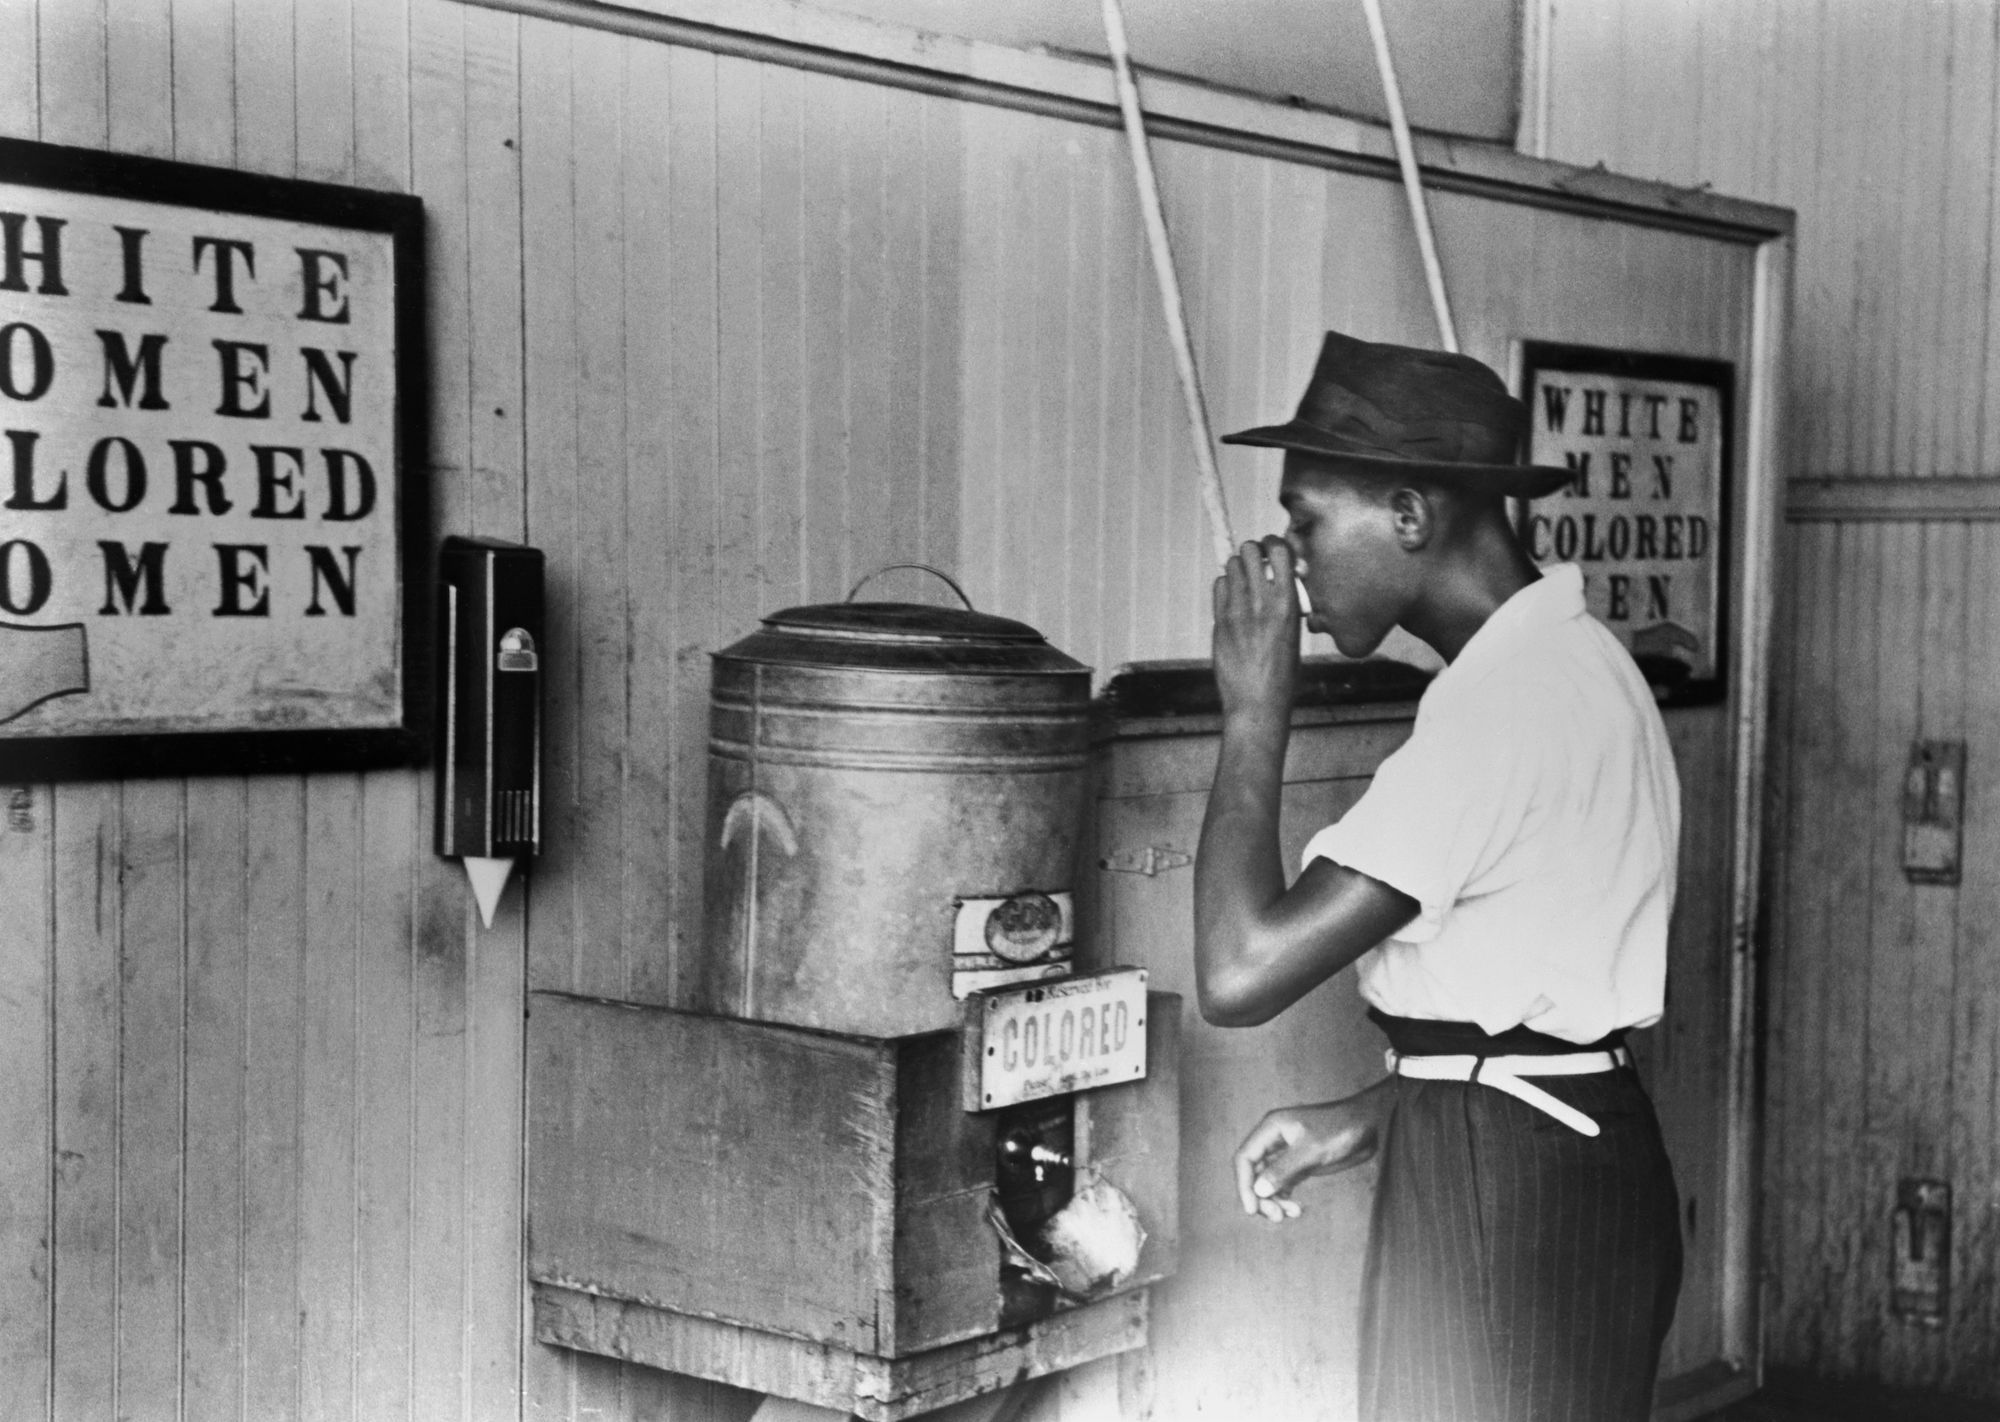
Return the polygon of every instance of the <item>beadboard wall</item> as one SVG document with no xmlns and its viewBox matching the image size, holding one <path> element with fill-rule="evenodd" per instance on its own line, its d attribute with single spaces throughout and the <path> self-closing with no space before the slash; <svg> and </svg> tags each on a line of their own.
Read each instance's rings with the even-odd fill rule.
<svg viewBox="0 0 2000 1422">
<path fill-rule="evenodd" d="M 427 208 L 433 526 L 536 543 L 550 556 L 547 851 L 483 931 L 458 868 L 431 855 L 431 783 L 421 770 L 10 786 L 0 857 L 0 1416 L 57 1419 L 741 1419 L 755 1395 L 546 1348 L 526 1338 L 522 1270 L 522 1008 L 529 985 L 674 1003 L 697 970 L 707 657 L 778 606 L 835 599 L 881 563 L 923 560 L 957 572 L 981 607 L 1027 620 L 1094 667 L 1205 651 L 1210 551 L 1119 134 L 1060 105 L 1012 106 L 607 28 L 431 0 L 0 0 L 0 134 L 416 193 Z M 1157 152 L 1216 425 L 1256 423 L 1288 409 L 1325 328 L 1429 344 L 1432 321 L 1382 134 L 1325 116 L 1278 116 L 1309 142 L 1234 143 L 1172 129 Z M 1504 370 L 1516 336 L 1673 350 L 1751 363 L 1757 271 L 1750 229 L 1729 236 L 1617 189 L 1636 222 L 1609 221 L 1587 174 L 1559 193 L 1540 168 L 1501 156 L 1433 196 L 1466 348 Z M 1700 951 L 1725 952 L 1731 731 L 1716 707 L 1683 723 L 1714 819 Z M 1240 535 L 1276 529 L 1270 457 L 1227 449 L 1223 477 Z M 1096 1369 L 1046 1390 L 1038 1416 L 1088 1422 L 1124 1408 L 1117 1372 Z M 1289 1360 L 1299 1417 L 1314 1416 L 1312 1376 L 1351 1344 L 1328 1338 L 1325 1357 Z M 1724 1321 L 1698 1309 L 1683 1358 L 1713 1352 Z M 1225 1157 L 1235 1121 L 1185 1148 Z M 1548 201 L 1516 203 L 1504 178 L 1518 170 Z M 930 597 L 919 576 L 895 574 L 886 595 Z M 1217 1396 L 1240 1357 L 1207 1360 Z"/>
<path fill-rule="evenodd" d="M 1799 213 L 1787 435 L 1795 478 L 1774 680 L 1774 884 L 1766 962 L 1765 1269 L 1770 1362 L 2000 1398 L 2000 955 L 2000 690 L 1994 610 L 2000 567 L 2000 345 L 1994 267 L 2000 146 L 2000 12 L 1974 0 L 1847 4 L 1722 0 L 1646 5 L 1567 1 L 1534 9 L 1548 66 L 1531 88 L 1526 144 L 1560 160 L 1787 205 Z M 1968 748 L 1962 884 L 1915 887 L 1901 873 L 1900 791 L 1912 740 L 1965 739 Z M 1953 1186 L 1951 1296 L 1947 1325 L 1933 1330 L 1891 1314 L 1892 1216 L 1902 1178 L 1941 1178 Z"/>
</svg>

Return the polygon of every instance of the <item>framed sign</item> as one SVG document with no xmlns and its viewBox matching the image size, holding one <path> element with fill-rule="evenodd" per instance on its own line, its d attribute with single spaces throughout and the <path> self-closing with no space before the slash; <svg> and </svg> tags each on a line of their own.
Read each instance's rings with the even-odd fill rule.
<svg viewBox="0 0 2000 1422">
<path fill-rule="evenodd" d="M 1573 481 L 1559 492 L 1522 505 L 1518 528 L 1537 563 L 1577 563 L 1583 571 L 1588 607 L 1628 646 L 1662 704 L 1687 705 L 1719 700 L 1726 690 L 1733 366 L 1727 362 L 1523 341 L 1520 347 L 1520 393 L 1530 410 L 1529 462 L 1570 467 Z"/>
<path fill-rule="evenodd" d="M 417 593 L 425 563 L 422 210 L 416 198 L 0 139 L 0 774 L 21 779 L 351 767 L 414 759 L 422 743 L 428 600 Z"/>
</svg>

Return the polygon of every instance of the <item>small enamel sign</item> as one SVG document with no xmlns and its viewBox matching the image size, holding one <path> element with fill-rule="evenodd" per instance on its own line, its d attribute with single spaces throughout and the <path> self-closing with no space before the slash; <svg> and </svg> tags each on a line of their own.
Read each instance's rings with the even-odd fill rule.
<svg viewBox="0 0 2000 1422">
<path fill-rule="evenodd" d="M 982 991 L 970 996 L 964 1039 L 968 1070 L 964 1073 L 966 1110 L 984 1111 L 1051 1096 L 1142 1079 L 1146 1073 L 1146 969 L 1128 968 L 1082 977 Z"/>
</svg>

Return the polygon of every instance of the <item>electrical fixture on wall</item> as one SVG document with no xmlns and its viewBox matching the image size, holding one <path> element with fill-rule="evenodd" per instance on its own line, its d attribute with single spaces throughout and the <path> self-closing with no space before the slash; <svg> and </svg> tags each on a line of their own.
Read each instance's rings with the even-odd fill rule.
<svg viewBox="0 0 2000 1422">
<path fill-rule="evenodd" d="M 1942 1327 L 1948 1314 L 1951 1248 L 1950 1185 L 1945 1181 L 1907 1178 L 1898 1182 L 1898 1204 L 1893 1216 L 1891 1311 L 1896 1317 L 1928 1327 Z"/>
<path fill-rule="evenodd" d="M 1914 883 L 1953 885 L 1959 884 L 1966 746 L 1963 740 L 1913 742 L 1905 781 L 1903 803 L 1904 836 L 1903 865 L 1907 880 Z"/>
</svg>

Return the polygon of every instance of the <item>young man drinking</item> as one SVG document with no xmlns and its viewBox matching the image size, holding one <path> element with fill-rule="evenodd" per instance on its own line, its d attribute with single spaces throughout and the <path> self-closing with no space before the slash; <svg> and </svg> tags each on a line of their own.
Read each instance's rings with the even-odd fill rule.
<svg viewBox="0 0 2000 1422">
<path fill-rule="evenodd" d="M 1195 866 L 1196 970 L 1203 1017 L 1230 1027 L 1263 1023 L 1351 963 L 1387 1047 L 1388 1076 L 1350 1099 L 1273 1110 L 1251 1131 L 1234 1158 L 1242 1208 L 1278 1223 L 1300 1214 L 1291 1190 L 1301 1180 L 1380 1158 L 1362 1307 L 1361 1416 L 1373 1422 L 1639 1422 L 1648 1416 L 1659 1351 L 1680 1288 L 1681 1250 L 1673 1175 L 1623 1035 L 1660 1017 L 1678 841 L 1678 785 L 1664 728 L 1645 680 L 1614 635 L 1587 613 L 1577 567 L 1536 568 L 1515 538 L 1505 502 L 1559 489 L 1569 471 L 1517 464 L 1528 413 L 1490 369 L 1472 358 L 1328 335 L 1296 418 L 1224 439 L 1282 450 L 1286 536 L 1243 545 L 1214 586 L 1214 661 L 1223 709 L 1222 747 Z M 1424 692 L 1410 739 L 1382 764 L 1362 800 L 1308 843 L 1300 876 L 1288 886 L 1279 848 L 1280 789 L 1298 655 L 1299 585 L 1309 594 L 1308 624 L 1352 658 L 1370 655 L 1397 625 L 1432 646 L 1447 664 Z"/>
</svg>

